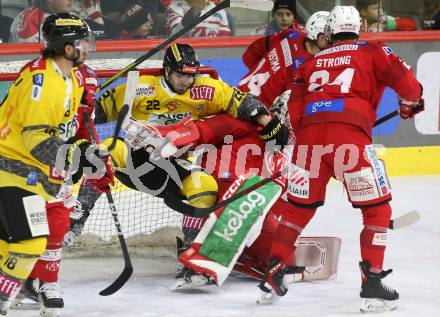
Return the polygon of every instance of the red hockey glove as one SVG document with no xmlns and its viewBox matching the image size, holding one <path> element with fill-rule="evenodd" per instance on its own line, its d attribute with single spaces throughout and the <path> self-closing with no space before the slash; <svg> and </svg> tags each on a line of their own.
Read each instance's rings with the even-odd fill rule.
<svg viewBox="0 0 440 317">
<path fill-rule="evenodd" d="M 424 104 L 424 99 L 420 97 L 419 101 L 415 102 L 405 101 L 407 100 L 401 99 L 399 102 L 399 113 L 402 119 L 407 119 L 411 118 L 416 114 L 424 110 L 425 109 Z"/>
<path fill-rule="evenodd" d="M 98 83 L 96 73 L 90 68 L 86 65 L 85 64 L 79 67 L 79 68 L 84 80 L 84 93 L 82 98 L 81 103 L 88 106 L 92 109 L 96 108 L 95 107 L 95 95 Z"/>
<path fill-rule="evenodd" d="M 85 183 L 91 184 L 96 191 L 103 193 L 109 192 L 110 190 L 110 185 L 115 185 L 114 175 L 111 158 L 109 155 L 102 159 L 105 164 L 105 174 L 103 175 L 99 178 L 86 178 Z"/>
</svg>

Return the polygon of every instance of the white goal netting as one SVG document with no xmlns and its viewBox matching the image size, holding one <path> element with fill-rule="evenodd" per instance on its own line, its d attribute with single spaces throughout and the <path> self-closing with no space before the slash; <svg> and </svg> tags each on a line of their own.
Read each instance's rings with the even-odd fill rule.
<svg viewBox="0 0 440 317">
<path fill-rule="evenodd" d="M 163 204 L 162 200 L 143 193 L 128 189 L 118 182 L 112 189 L 112 193 L 118 213 L 122 229 L 131 253 L 139 255 L 169 255 L 175 252 L 175 236 L 180 234 L 181 215 L 171 210 Z M 120 249 L 113 219 L 105 195 L 101 195 L 94 207 L 81 235 L 75 242 L 74 246 L 66 249 L 67 253 L 76 256 L 84 256 L 91 255 L 95 256 L 119 253 Z M 110 77 L 131 63 L 135 59 L 101 59 L 87 61 L 88 65 L 96 71 L 100 80 Z M 0 102 L 5 97 L 12 82 L 21 68 L 28 61 L 0 62 Z M 148 60 L 138 67 L 140 74 L 159 75 L 162 61 L 158 60 Z M 100 140 L 113 135 L 114 123 L 109 123 L 96 126 Z M 217 77 L 216 71 L 208 67 L 201 67 L 201 74 Z M 121 78 L 107 88 L 108 89 L 125 82 L 125 78 Z"/>
</svg>

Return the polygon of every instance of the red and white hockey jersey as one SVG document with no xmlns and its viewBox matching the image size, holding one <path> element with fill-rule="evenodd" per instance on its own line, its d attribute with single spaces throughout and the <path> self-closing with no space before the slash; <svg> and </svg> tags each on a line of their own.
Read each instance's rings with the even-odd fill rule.
<svg viewBox="0 0 440 317">
<path fill-rule="evenodd" d="M 385 87 L 389 87 L 395 90 L 400 97 L 410 101 L 418 101 L 421 96 L 422 90 L 410 66 L 405 63 L 401 58 L 394 54 L 391 48 L 380 43 L 376 43 L 345 41 L 321 51 L 305 62 L 300 69 L 300 75 L 304 80 L 304 84 L 295 89 L 296 95 L 288 109 L 304 108 L 303 126 L 318 122 L 346 122 L 358 126 L 371 136 L 372 127 L 376 119 L 376 111 Z M 301 94 L 305 94 L 303 99 Z M 297 105 L 302 102 L 302 106 Z"/>
<path fill-rule="evenodd" d="M 275 99 L 287 90 L 292 88 L 292 84 L 298 76 L 298 71 L 302 63 L 312 55 L 307 52 L 304 46 L 304 42 L 306 38 L 306 34 L 299 29 L 293 28 L 276 35 L 271 42 L 272 47 L 259 62 L 256 66 L 251 69 L 239 83 L 239 89 L 254 94 L 269 107 Z M 296 111 L 291 111 L 290 116 L 296 116 Z"/>
<path fill-rule="evenodd" d="M 231 30 L 226 12 L 227 11 L 221 10 L 212 15 L 208 18 L 200 23 L 188 32 L 186 36 L 193 37 L 208 37 L 227 36 L 231 35 Z M 173 34 L 177 32 L 182 28 L 183 28 L 181 22 L 184 16 L 191 8 L 185 0 L 174 0 L 167 8 L 165 13 L 167 20 L 166 29 L 169 34 Z M 215 7 L 215 3 L 211 0 L 208 5 L 201 13 L 201 15 Z"/>
</svg>

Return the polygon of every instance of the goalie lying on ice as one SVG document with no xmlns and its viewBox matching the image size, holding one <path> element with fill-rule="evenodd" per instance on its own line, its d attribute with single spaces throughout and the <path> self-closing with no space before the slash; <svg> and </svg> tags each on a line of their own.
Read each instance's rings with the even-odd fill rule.
<svg viewBox="0 0 440 317">
<path fill-rule="evenodd" d="M 273 289 L 278 295 L 283 295 L 276 288 L 286 289 L 288 283 L 303 281 L 332 279 L 336 277 L 340 243 L 340 239 L 335 237 L 303 237 L 297 242 L 295 259 L 290 262 L 290 266 L 284 271 L 277 282 L 267 280 L 267 274 L 270 269 L 271 259 L 268 258 L 272 239 L 278 225 L 283 220 L 276 212 L 287 208 L 289 203 L 280 198 L 282 187 L 277 184 L 270 182 L 210 215 L 199 233 L 189 248 L 180 253 L 179 260 L 188 270 L 186 274 L 174 285 L 173 290 L 190 287 L 214 284 L 221 286 L 232 270 L 242 273 L 261 281 L 260 286 L 262 292 L 258 303 L 268 303 L 272 301 L 274 294 Z M 225 187 L 228 183 L 220 182 L 219 186 L 223 200 L 261 180 L 261 177 L 252 175 L 248 178 L 241 175 L 231 186 Z"/>
</svg>

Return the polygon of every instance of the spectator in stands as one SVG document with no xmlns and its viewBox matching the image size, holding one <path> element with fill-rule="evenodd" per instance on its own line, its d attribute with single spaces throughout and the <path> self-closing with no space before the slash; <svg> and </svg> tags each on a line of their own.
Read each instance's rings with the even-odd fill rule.
<svg viewBox="0 0 440 317">
<path fill-rule="evenodd" d="M 82 19 L 85 20 L 90 27 L 92 31 L 94 36 L 98 39 L 103 39 L 105 31 L 104 30 L 104 21 L 102 16 L 101 5 L 101 0 L 74 0 L 73 7 L 73 12 Z"/>
<path fill-rule="evenodd" d="M 177 32 L 187 25 L 188 25 L 200 16 L 210 10 L 216 5 L 214 1 L 206 0 L 173 0 L 168 6 L 165 13 L 167 22 L 166 29 L 169 34 L 173 34 Z M 230 15 L 226 11 L 221 10 L 197 25 L 186 34 L 187 37 L 205 37 L 228 36 L 234 34 L 234 24 Z"/>
<path fill-rule="evenodd" d="M 411 31 L 416 30 L 416 23 L 414 19 L 410 18 L 395 18 L 390 16 L 384 15 L 384 13 L 381 0 L 356 0 L 356 6 L 361 16 L 362 21 L 361 26 L 361 32 L 367 32 L 396 31 Z"/>
<path fill-rule="evenodd" d="M 254 35 L 270 35 L 278 33 L 283 30 L 293 27 L 297 27 L 299 26 L 297 22 L 298 16 L 296 6 L 296 0 L 275 0 L 272 12 L 272 20 L 269 24 L 261 26 L 255 29 L 252 33 Z"/>
<path fill-rule="evenodd" d="M 123 31 L 118 37 L 121 39 L 135 39 L 148 38 L 153 35 L 153 16 L 149 10 L 137 4 L 134 4 L 129 6 L 121 16 L 121 20 Z"/>
<path fill-rule="evenodd" d="M 49 14 L 67 12 L 74 13 L 81 16 L 89 25 L 94 33 L 102 34 L 103 28 L 103 22 L 100 10 L 99 0 L 37 0 L 35 5 L 21 12 L 14 20 L 11 26 L 11 42 L 39 42 L 43 41 L 41 34 L 41 27 L 44 20 Z M 74 6 L 80 10 L 80 12 L 75 12 Z"/>
<path fill-rule="evenodd" d="M 9 32 L 13 19 L 7 16 L 5 16 L 0 13 L 0 38 L 0 43 L 5 43 L 9 41 L 10 32 Z M 1 0 L 0 2 L 0 12 L 1 12 L 2 7 L 1 6 Z"/>
</svg>

